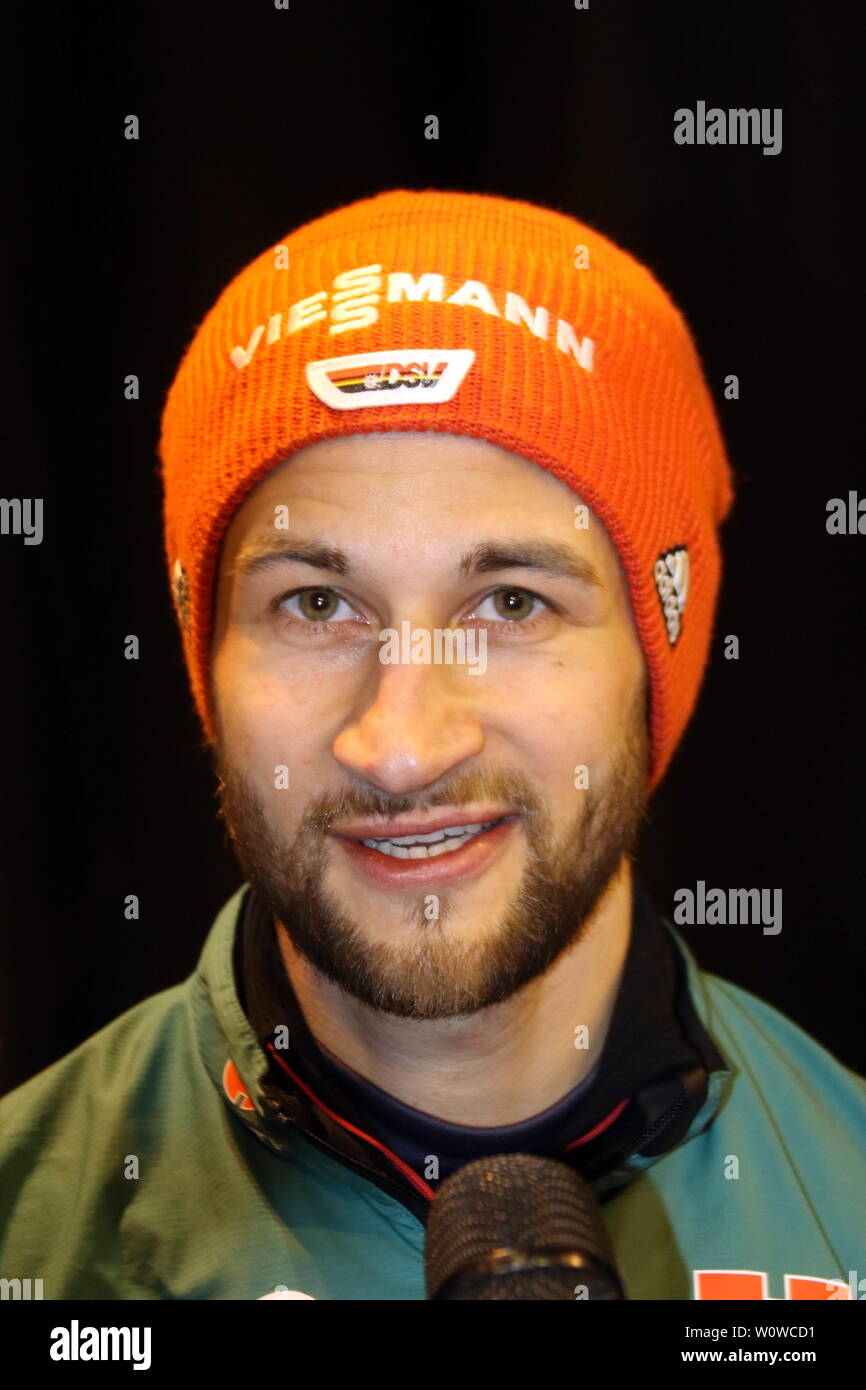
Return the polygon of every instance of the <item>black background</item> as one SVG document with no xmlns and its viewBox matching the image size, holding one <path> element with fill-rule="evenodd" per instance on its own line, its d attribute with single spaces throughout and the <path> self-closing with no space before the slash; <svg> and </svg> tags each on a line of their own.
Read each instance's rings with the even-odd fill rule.
<svg viewBox="0 0 866 1390">
<path fill-rule="evenodd" d="M 392 186 L 497 192 L 558 207 L 598 227 L 649 265 L 679 302 L 697 337 L 738 480 L 738 500 L 724 533 L 726 564 L 716 640 L 697 713 L 652 807 L 638 863 L 658 906 L 670 915 L 675 888 L 696 885 L 783 888 L 783 932 L 766 937 L 758 926 L 682 928 L 702 964 L 772 1001 L 857 1071 L 866 1071 L 863 1025 L 864 537 L 826 534 L 826 501 L 864 484 L 861 63 L 857 4 L 591 1 L 588 12 L 557 2 L 372 5 L 293 0 L 287 12 L 263 1 L 33 7 L 16 17 L 9 52 L 6 190 L 11 221 L 11 334 L 1 495 L 46 499 L 43 545 L 1 536 L 5 672 L 0 687 L 2 934 L 0 1090 L 21 1082 L 141 998 L 176 982 L 192 969 L 214 914 L 241 879 L 215 816 L 214 783 L 188 692 L 163 561 L 156 447 L 161 404 L 188 338 L 230 276 L 296 225 L 341 204 Z M 708 105 L 783 108 L 783 152 L 773 158 L 756 147 L 677 147 L 673 111 L 704 99 Z M 141 898 L 140 921 L 125 921 L 122 901 L 132 892 Z M 123 121 L 132 112 L 142 121 L 139 142 L 124 140 Z M 125 374 L 140 375 L 141 401 L 123 399 Z M 141 660 L 123 659 L 125 634 L 140 635 Z M 722 637 L 739 635 L 740 661 L 723 659 Z M 740 400 L 722 399 L 726 374 L 740 376 Z M 439 116 L 439 141 L 424 139 L 425 116 Z"/>
</svg>

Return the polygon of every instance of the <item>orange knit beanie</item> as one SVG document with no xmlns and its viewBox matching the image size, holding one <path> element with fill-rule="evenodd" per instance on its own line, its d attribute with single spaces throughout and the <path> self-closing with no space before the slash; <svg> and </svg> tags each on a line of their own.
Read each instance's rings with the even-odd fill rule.
<svg viewBox="0 0 866 1390">
<path fill-rule="evenodd" d="M 480 194 L 394 190 L 351 204 L 304 225 L 252 261 L 228 285 L 194 334 L 166 399 L 159 448 L 163 467 L 166 553 L 194 697 L 209 740 L 214 736 L 208 684 L 215 574 L 222 537 L 235 510 L 265 473 L 304 446 L 329 437 L 388 430 L 431 430 L 486 439 L 551 471 L 602 519 L 621 558 L 650 678 L 651 791 L 661 779 L 694 706 L 706 660 L 720 573 L 717 529 L 732 503 L 731 478 L 714 409 L 686 323 L 654 277 L 627 253 L 573 217 L 521 201 Z"/>
</svg>

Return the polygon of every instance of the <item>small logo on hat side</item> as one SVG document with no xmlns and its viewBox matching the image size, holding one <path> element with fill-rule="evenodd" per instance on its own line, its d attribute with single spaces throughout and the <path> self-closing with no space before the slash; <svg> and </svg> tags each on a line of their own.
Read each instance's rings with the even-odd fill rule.
<svg viewBox="0 0 866 1390">
<path fill-rule="evenodd" d="M 413 348 L 342 356 L 306 364 L 306 381 L 317 398 L 332 409 L 345 410 L 385 405 L 443 402 L 451 399 L 466 376 L 476 355 L 471 349 Z"/>
<path fill-rule="evenodd" d="M 690 562 L 687 547 L 683 545 L 664 552 L 655 562 L 653 573 L 666 625 L 669 643 L 673 647 L 681 634 L 682 618 L 688 596 L 690 579 Z"/>
<path fill-rule="evenodd" d="M 186 628 L 189 620 L 189 586 L 187 574 L 179 559 L 176 559 L 172 570 L 171 583 L 172 596 L 179 621 L 182 627 Z"/>
</svg>

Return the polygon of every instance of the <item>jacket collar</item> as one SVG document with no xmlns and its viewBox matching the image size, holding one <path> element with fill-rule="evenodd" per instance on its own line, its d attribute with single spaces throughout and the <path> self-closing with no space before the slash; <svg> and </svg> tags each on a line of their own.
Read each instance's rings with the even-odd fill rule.
<svg viewBox="0 0 866 1390">
<path fill-rule="evenodd" d="M 190 983 L 194 1030 L 208 1076 L 240 1120 L 277 1154 L 286 1154 L 299 1130 L 312 1143 L 389 1193 L 424 1221 L 436 1189 L 367 1132 L 351 1095 L 341 1095 L 330 1075 L 325 1096 L 317 1046 L 308 1031 L 276 950 L 272 919 L 258 896 L 245 884 L 219 912 Z M 588 1178 L 602 1201 L 675 1147 L 690 1140 L 711 1123 L 731 1082 L 732 1072 L 709 1031 L 710 1003 L 701 971 L 688 948 L 670 924 L 659 919 L 640 884 L 636 884 L 632 938 L 597 1077 L 574 1119 L 574 1132 L 557 1154 Z M 289 1028 L 289 1049 L 277 1047 L 270 1033 L 276 1020 Z M 641 1037 L 628 1027 L 636 1012 L 644 1009 Z M 647 970 L 656 971 L 654 986 L 648 989 Z"/>
</svg>

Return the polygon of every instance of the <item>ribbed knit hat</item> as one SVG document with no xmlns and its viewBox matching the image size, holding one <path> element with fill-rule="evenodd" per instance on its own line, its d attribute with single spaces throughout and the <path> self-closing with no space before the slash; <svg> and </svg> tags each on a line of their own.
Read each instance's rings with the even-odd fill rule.
<svg viewBox="0 0 866 1390">
<path fill-rule="evenodd" d="M 489 194 L 394 190 L 344 207 L 306 224 L 263 252 L 232 280 L 197 329 L 166 398 L 159 449 L 163 467 L 166 554 L 195 702 L 209 739 L 215 736 L 208 683 L 214 584 L 221 542 L 233 513 L 258 481 L 275 465 L 311 442 L 358 432 L 431 430 L 486 439 L 551 471 L 602 519 L 621 558 L 650 679 L 651 790 L 658 784 L 692 711 L 705 667 L 720 574 L 717 529 L 732 503 L 731 479 L 716 416 L 689 330 L 671 300 L 648 270 L 602 235 L 561 212 Z"/>
</svg>

